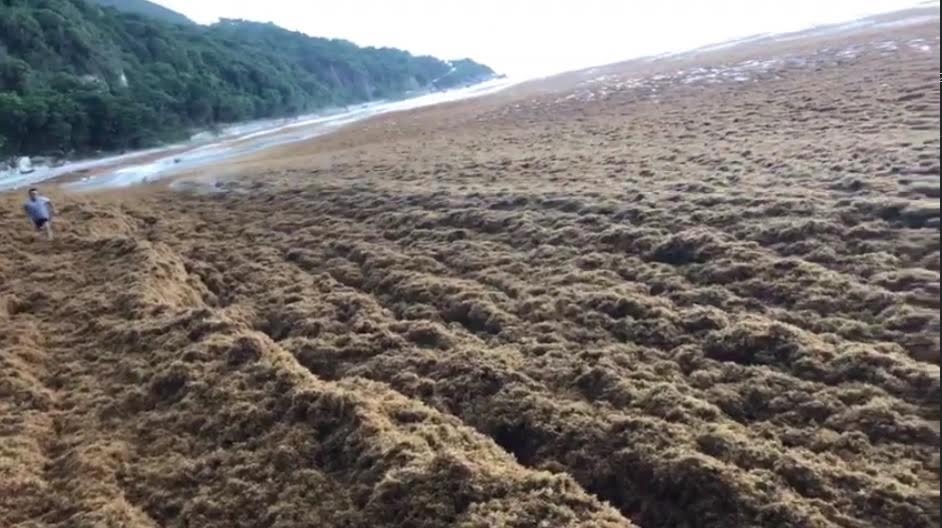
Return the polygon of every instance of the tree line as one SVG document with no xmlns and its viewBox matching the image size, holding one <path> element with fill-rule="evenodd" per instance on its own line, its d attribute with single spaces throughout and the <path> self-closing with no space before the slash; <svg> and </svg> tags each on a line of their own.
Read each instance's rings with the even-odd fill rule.
<svg viewBox="0 0 942 528">
<path fill-rule="evenodd" d="M 82 0 L 0 0 L 0 154 L 47 155 L 63 156 L 142 148 L 186 137 L 192 131 L 245 120 L 291 116 L 326 108 L 379 99 L 400 97 L 416 91 L 448 88 L 482 81 L 495 75 L 489 68 L 468 59 L 450 62 L 390 48 L 363 48 L 343 40 L 315 38 L 268 24 L 226 19 L 210 26 L 171 23 L 89 4 Z"/>
</svg>

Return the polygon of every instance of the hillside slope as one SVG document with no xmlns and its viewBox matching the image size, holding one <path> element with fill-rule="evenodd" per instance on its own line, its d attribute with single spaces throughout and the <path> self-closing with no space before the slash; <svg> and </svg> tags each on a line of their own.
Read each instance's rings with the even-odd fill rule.
<svg viewBox="0 0 942 528">
<path fill-rule="evenodd" d="M 0 0 L 0 154 L 65 154 L 138 148 L 185 136 L 190 129 L 246 120 L 294 115 L 333 106 L 397 97 L 418 91 L 451 87 L 483 81 L 494 74 L 489 68 L 469 60 L 450 62 L 389 48 L 361 48 L 347 41 L 315 38 L 272 25 L 227 19 L 211 26 L 177 25 L 88 4 L 80 0 Z"/>
<path fill-rule="evenodd" d="M 124 12 L 137 14 L 158 19 L 168 23 L 179 24 L 193 24 L 195 23 L 182 14 L 155 3 L 144 0 L 91 0 L 91 2 L 105 7 L 112 7 Z"/>
</svg>

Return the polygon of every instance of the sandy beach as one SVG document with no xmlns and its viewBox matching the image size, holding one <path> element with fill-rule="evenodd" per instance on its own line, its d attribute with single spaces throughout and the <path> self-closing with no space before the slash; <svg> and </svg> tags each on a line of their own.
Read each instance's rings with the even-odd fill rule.
<svg viewBox="0 0 942 528">
<path fill-rule="evenodd" d="M 641 59 L 528 83 L 485 97 L 378 116 L 315 139 L 282 146 L 145 186 L 89 194 L 46 187 L 61 212 L 54 243 L 39 241 L 22 216 L 20 193 L 0 197 L 0 526 L 345 527 L 939 527 L 940 364 L 940 49 L 937 7 L 879 19 L 883 25 L 762 40 L 657 59 Z"/>
</svg>

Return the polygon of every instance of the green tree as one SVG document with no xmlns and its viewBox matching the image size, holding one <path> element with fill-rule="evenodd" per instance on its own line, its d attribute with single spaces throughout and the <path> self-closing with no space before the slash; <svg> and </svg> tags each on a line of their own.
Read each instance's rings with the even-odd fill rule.
<svg viewBox="0 0 942 528">
<path fill-rule="evenodd" d="M 0 135 L 6 137 L 6 147 L 9 152 L 19 152 L 21 145 L 27 131 L 29 117 L 27 113 L 21 97 L 12 93 L 0 93 Z"/>
<path fill-rule="evenodd" d="M 31 69 L 28 63 L 22 60 L 9 57 L 4 58 L 0 58 L 0 92 L 6 91 L 15 92 L 22 95 L 28 89 Z"/>
<path fill-rule="evenodd" d="M 398 97 L 419 90 L 456 86 L 485 78 L 491 70 L 472 61 L 451 63 L 390 48 L 361 48 L 347 41 L 315 38 L 272 25 L 227 19 L 207 27 L 187 23 L 170 12 L 142 1 L 115 0 L 102 3 L 134 7 L 135 15 L 77 0 L 0 0 L 0 133 L 5 139 L 5 151 L 26 154 L 108 151 L 142 147 L 184 137 L 193 130 L 249 119 L 295 115 L 331 106 Z M 139 13 L 154 14 L 159 18 L 149 18 Z"/>
</svg>

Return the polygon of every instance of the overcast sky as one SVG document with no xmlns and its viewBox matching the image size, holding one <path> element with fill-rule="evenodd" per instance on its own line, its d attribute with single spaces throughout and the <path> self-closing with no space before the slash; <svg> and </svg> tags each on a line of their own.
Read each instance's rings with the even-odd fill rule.
<svg viewBox="0 0 942 528">
<path fill-rule="evenodd" d="M 156 0 L 161 4 L 180 12 L 200 23 L 209 23 L 221 18 L 238 18 L 268 22 L 315 36 L 344 38 L 361 45 L 390 46 L 447 59 L 470 57 L 509 75 L 518 77 L 540 75 L 617 61 L 644 55 L 675 51 L 758 33 L 797 30 L 816 24 L 841 21 L 915 5 L 916 0 L 405 0 Z"/>
</svg>

